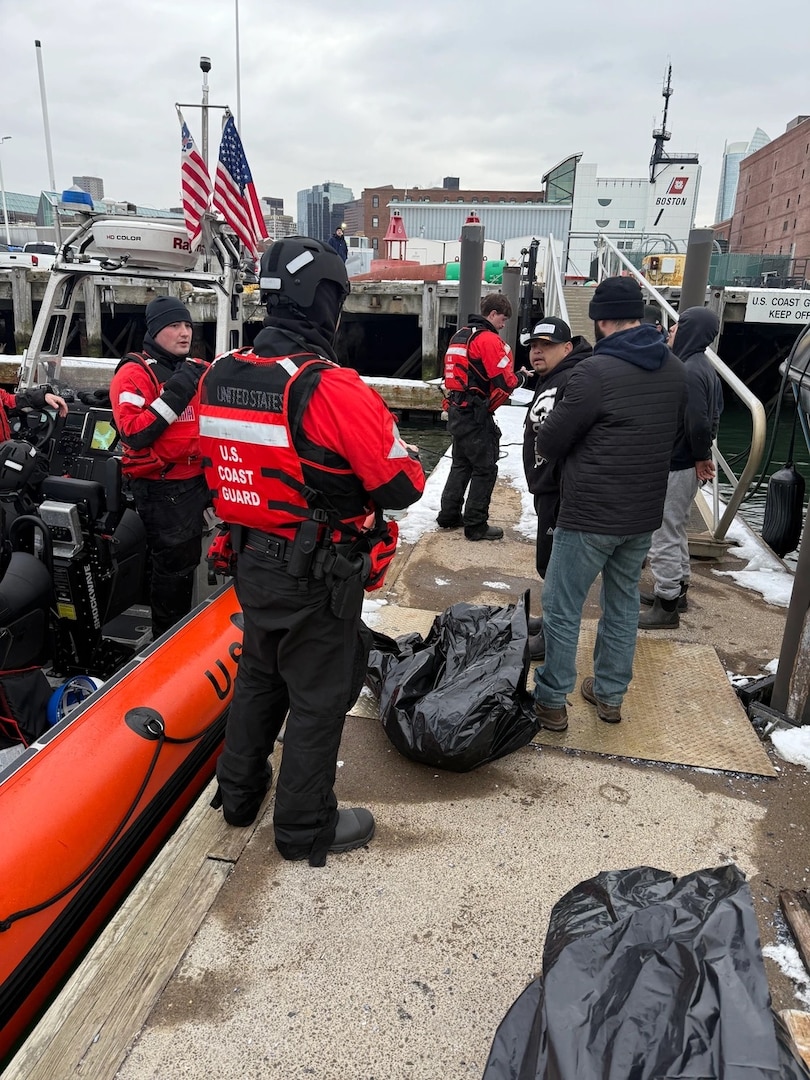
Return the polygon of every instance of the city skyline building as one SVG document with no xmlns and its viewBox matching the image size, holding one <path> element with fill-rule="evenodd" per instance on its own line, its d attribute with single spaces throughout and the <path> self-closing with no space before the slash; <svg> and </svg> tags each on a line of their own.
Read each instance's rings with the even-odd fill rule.
<svg viewBox="0 0 810 1080">
<path fill-rule="evenodd" d="M 757 127 L 749 143 L 742 141 L 730 143 L 726 142 L 724 147 L 714 222 L 718 223 L 728 220 L 734 211 L 741 162 L 747 157 L 761 149 L 772 140 L 761 128 Z"/>
<path fill-rule="evenodd" d="M 328 181 L 305 189 L 299 190 L 297 194 L 297 213 L 298 233 L 323 241 L 327 240 L 344 221 L 346 206 L 354 200 L 353 192 L 342 184 Z"/>
<path fill-rule="evenodd" d="M 103 178 L 94 176 L 73 176 L 72 181 L 74 185 L 91 195 L 92 199 L 97 202 L 104 201 L 104 183 Z"/>
</svg>

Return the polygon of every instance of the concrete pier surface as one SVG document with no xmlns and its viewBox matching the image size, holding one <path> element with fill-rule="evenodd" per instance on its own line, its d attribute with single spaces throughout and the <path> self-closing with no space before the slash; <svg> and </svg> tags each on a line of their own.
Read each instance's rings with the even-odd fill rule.
<svg viewBox="0 0 810 1080">
<path fill-rule="evenodd" d="M 263 817 L 230 868 L 194 935 L 180 944 L 176 958 L 120 1054 L 105 1067 L 95 1058 L 106 1032 L 102 1022 L 89 1029 L 86 1044 L 59 1077 L 180 1080 L 315 1077 L 327 1080 L 454 1080 L 482 1075 L 495 1030 L 514 1000 L 539 971 L 550 908 L 571 887 L 603 870 L 648 864 L 680 875 L 733 860 L 750 879 L 763 945 L 774 944 L 780 931 L 779 889 L 806 889 L 810 880 L 810 774 L 764 750 L 776 777 L 648 762 L 535 743 L 465 775 L 408 762 L 392 747 L 378 720 L 355 709 L 346 723 L 335 787 L 342 806 L 365 805 L 375 813 L 378 831 L 368 848 L 330 858 L 322 870 L 283 861 L 273 846 L 271 791 Z M 496 489 L 490 520 L 506 530 L 503 541 L 471 543 L 458 531 L 428 530 L 398 555 L 382 599 L 407 622 L 461 601 L 502 605 L 531 589 L 534 614 L 542 607 L 532 541 L 519 528 L 523 495 L 506 475 Z M 725 671 L 759 676 L 778 654 L 786 612 L 719 572 L 745 568 L 733 547 L 719 562 L 696 562 L 687 611 L 678 629 L 644 636 L 672 642 L 675 665 L 681 649 L 703 646 L 717 651 L 717 690 L 692 703 L 708 731 L 716 721 L 716 702 L 728 688 Z M 771 960 L 765 962 L 776 1008 L 807 1008 L 796 997 L 796 987 Z M 576 691 L 571 696 L 571 730 L 600 723 Z M 441 469 L 429 484 L 422 506 L 425 517 L 438 507 Z M 168 857 L 154 866 L 150 885 L 181 875 Z M 586 624 L 599 615 L 595 589 L 585 611 Z M 93 995 L 93 976 L 86 974 L 83 994 Z M 129 936 L 148 933 L 148 917 L 141 930 L 130 924 Z M 665 722 L 678 724 L 677 702 Z M 65 1004 L 53 1011 L 67 1025 Z"/>
</svg>

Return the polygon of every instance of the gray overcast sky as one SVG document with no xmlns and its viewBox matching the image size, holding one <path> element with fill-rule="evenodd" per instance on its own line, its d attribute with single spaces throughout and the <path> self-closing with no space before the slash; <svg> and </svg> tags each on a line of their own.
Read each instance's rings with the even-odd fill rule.
<svg viewBox="0 0 810 1080">
<path fill-rule="evenodd" d="M 673 92 L 668 123 L 671 151 L 698 151 L 703 168 L 697 225 L 712 223 L 724 140 L 748 140 L 758 125 L 775 138 L 793 117 L 810 109 L 807 75 L 807 0 L 708 2 L 704 0 L 545 0 L 408 0 L 399 4 L 385 0 L 238 0 L 241 71 L 241 134 L 259 194 L 283 196 L 287 213 L 296 214 L 296 190 L 329 180 L 346 184 L 358 196 L 365 185 L 439 185 L 444 175 L 460 176 L 461 187 L 537 189 L 546 170 L 578 150 L 606 176 L 645 177 L 652 148 L 651 131 L 662 115 L 661 87 L 668 60 L 673 64 Z M 179 204 L 179 129 L 173 103 L 201 101 L 200 54 L 211 57 L 210 103 L 237 106 L 235 0 L 0 0 L 0 134 L 13 136 L 0 150 L 6 190 L 33 193 L 50 186 L 34 39 L 41 39 L 56 186 L 67 187 L 76 173 L 102 176 L 107 196 L 160 207 Z M 198 145 L 202 142 L 199 109 L 185 114 Z M 218 120 L 212 119 L 209 157 L 215 164 L 219 143 Z"/>
</svg>

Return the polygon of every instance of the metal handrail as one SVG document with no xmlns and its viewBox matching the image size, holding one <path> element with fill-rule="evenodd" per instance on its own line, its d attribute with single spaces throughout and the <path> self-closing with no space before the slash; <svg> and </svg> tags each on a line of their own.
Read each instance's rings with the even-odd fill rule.
<svg viewBox="0 0 810 1080">
<path fill-rule="evenodd" d="M 568 311 L 563 289 L 563 281 L 561 269 L 561 260 L 557 255 L 555 238 L 550 234 L 547 241 L 544 274 L 544 291 L 545 297 L 544 308 L 558 314 L 566 323 L 570 323 Z"/>
<path fill-rule="evenodd" d="M 734 392 L 750 412 L 752 421 L 751 447 L 746 463 L 738 478 L 714 442 L 711 454 L 718 468 L 712 484 L 711 534 L 716 541 L 724 538 L 747 492 L 749 485 L 757 474 L 765 451 L 767 421 L 764 406 L 712 349 L 706 348 L 706 353 L 719 376 Z M 677 321 L 678 313 L 635 267 L 605 234 L 598 234 L 597 241 L 598 280 L 616 273 L 620 267 L 636 279 L 645 294 L 652 297 L 671 321 Z M 720 469 L 727 478 L 732 489 L 732 496 L 721 512 L 718 484 L 718 477 Z M 703 501 L 700 490 L 695 498 Z"/>
</svg>

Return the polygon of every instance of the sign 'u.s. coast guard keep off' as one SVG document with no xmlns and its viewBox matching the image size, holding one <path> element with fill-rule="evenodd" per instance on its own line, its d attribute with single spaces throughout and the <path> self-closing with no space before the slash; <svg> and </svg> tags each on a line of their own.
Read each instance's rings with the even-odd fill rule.
<svg viewBox="0 0 810 1080">
<path fill-rule="evenodd" d="M 792 290 L 762 289 L 749 291 L 746 305 L 745 322 L 776 323 L 810 323 L 810 291 Z"/>
</svg>

